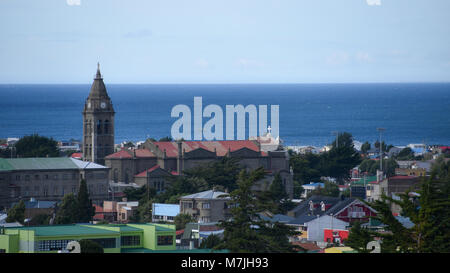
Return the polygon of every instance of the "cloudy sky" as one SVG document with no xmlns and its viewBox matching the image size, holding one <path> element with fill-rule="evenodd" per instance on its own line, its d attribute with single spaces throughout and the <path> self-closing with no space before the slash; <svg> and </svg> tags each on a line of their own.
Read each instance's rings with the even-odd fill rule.
<svg viewBox="0 0 450 273">
<path fill-rule="evenodd" d="M 337 82 L 419 82 L 450 81 L 450 0 L 154 0 L 0 0 L 0 83 L 91 83 L 99 61 L 106 83 L 314 83 Z"/>
</svg>

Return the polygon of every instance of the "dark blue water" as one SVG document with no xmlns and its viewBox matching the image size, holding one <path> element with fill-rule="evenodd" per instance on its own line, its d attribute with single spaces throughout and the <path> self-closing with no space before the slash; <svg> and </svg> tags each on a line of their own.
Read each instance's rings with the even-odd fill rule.
<svg viewBox="0 0 450 273">
<path fill-rule="evenodd" d="M 187 104 L 193 112 L 193 96 L 203 96 L 203 107 L 209 104 L 219 104 L 225 113 L 225 105 L 237 104 L 272 105 L 280 105 L 280 137 L 289 145 L 324 145 L 330 143 L 334 138 L 331 131 L 350 132 L 357 141 L 374 141 L 378 138 L 377 127 L 387 128 L 382 137 L 390 144 L 403 145 L 411 143 L 450 144 L 450 83 L 415 84 L 327 84 L 249 85 L 111 85 L 106 82 L 107 89 L 113 103 L 116 113 L 115 119 L 116 123 L 115 139 L 116 143 L 128 140 L 134 141 L 145 140 L 147 136 L 158 139 L 171 134 L 171 126 L 176 119 L 170 117 L 171 108 L 178 104 Z M 0 138 L 17 137 L 36 133 L 54 138 L 58 140 L 82 139 L 82 112 L 84 103 L 89 93 L 90 85 L 85 85 L 0 85 Z"/>
</svg>

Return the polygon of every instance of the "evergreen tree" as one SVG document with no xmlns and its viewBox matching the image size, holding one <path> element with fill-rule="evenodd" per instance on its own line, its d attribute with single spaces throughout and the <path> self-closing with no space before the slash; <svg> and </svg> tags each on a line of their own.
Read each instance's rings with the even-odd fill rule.
<svg viewBox="0 0 450 273">
<path fill-rule="evenodd" d="M 176 224 L 176 230 L 180 230 L 185 228 L 186 224 L 189 223 L 194 222 L 194 218 L 189 214 L 185 214 L 181 213 L 176 216 L 175 215 L 174 222 L 175 226 Z"/>
<path fill-rule="evenodd" d="M 207 238 L 202 241 L 199 248 L 204 249 L 213 249 L 213 248 L 221 243 L 221 240 L 219 236 L 214 234 L 212 234 L 207 237 Z"/>
<path fill-rule="evenodd" d="M 21 200 L 11 208 L 8 212 L 6 220 L 7 223 L 16 222 L 20 222 L 18 223 L 24 224 L 25 216 L 25 208 L 26 210 L 25 204 L 23 200 Z"/>
<path fill-rule="evenodd" d="M 232 207 L 231 212 L 233 218 L 229 221 L 221 221 L 219 225 L 225 229 L 223 241 L 214 249 L 227 249 L 235 253 L 240 253 L 244 252 L 251 253 L 286 252 L 295 252 L 294 247 L 289 243 L 288 236 L 292 236 L 298 234 L 293 228 L 280 223 L 272 223 L 261 219 L 258 214 L 262 211 L 261 207 L 260 192 L 256 192 L 251 189 L 255 182 L 264 177 L 264 168 L 259 168 L 249 173 L 244 170 L 241 171 L 237 183 L 237 189 L 230 193 Z"/>
<path fill-rule="evenodd" d="M 361 157 L 359 153 L 354 149 L 352 134 L 345 132 L 337 135 L 337 146 L 335 140 L 332 144 L 332 149 L 328 152 L 321 154 L 322 164 L 322 174 L 326 176 L 335 177 L 339 181 L 350 178 L 350 170 L 356 166 L 361 163 Z"/>
<path fill-rule="evenodd" d="M 372 149 L 371 148 L 371 144 L 370 143 L 366 141 L 361 147 L 361 152 L 364 154 L 366 154 L 368 150 Z"/>
<path fill-rule="evenodd" d="M 59 157 L 59 151 L 57 146 L 57 142 L 51 138 L 49 138 L 35 134 L 30 136 L 24 136 L 15 144 L 17 156 L 20 157 Z"/>
<path fill-rule="evenodd" d="M 371 250 L 367 250 L 366 247 L 369 242 L 373 240 L 373 234 L 369 231 L 368 230 L 361 227 L 361 223 L 359 221 L 355 221 L 357 222 L 354 222 L 347 239 L 344 243 L 345 245 L 350 247 L 356 250 L 361 253 L 367 253 Z"/>
<path fill-rule="evenodd" d="M 80 183 L 79 192 L 78 190 L 77 199 L 77 213 L 76 211 L 77 222 L 79 222 L 86 223 L 91 221 L 93 216 L 95 215 L 95 209 L 92 204 L 92 202 L 89 198 L 89 195 L 86 181 L 83 178 Z"/>
<path fill-rule="evenodd" d="M 71 194 L 66 194 L 63 198 L 61 204 L 57 207 L 56 212 L 55 220 L 54 223 L 57 224 L 70 224 L 78 222 L 77 207 L 77 199 L 76 199 L 74 194 L 70 193 Z"/>
</svg>

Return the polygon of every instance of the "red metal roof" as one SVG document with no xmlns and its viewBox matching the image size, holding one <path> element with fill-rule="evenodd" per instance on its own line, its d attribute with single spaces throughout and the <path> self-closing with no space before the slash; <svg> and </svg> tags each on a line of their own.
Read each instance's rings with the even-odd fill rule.
<svg viewBox="0 0 450 273">
<path fill-rule="evenodd" d="M 176 235 L 179 235 L 184 233 L 184 229 L 180 230 L 178 230 L 176 231 Z"/>
<path fill-rule="evenodd" d="M 144 171 L 134 176 L 137 177 L 146 177 L 148 171 L 148 173 L 150 173 L 159 168 L 161 167 L 158 165 L 156 165 L 152 167 L 151 168 Z"/>
<path fill-rule="evenodd" d="M 121 150 L 115 153 L 111 154 L 105 157 L 108 158 L 132 158 L 132 156 L 127 150 L 123 149 L 124 150 Z"/>
<path fill-rule="evenodd" d="M 82 158 L 82 153 L 72 153 L 71 157 L 74 158 Z"/>
<path fill-rule="evenodd" d="M 216 151 L 218 156 L 225 156 L 230 150 L 231 152 L 246 148 L 258 152 L 260 151 L 258 145 L 254 141 L 248 140 L 235 140 L 231 141 L 186 141 L 182 142 L 182 148 L 185 152 L 189 152 L 198 149 L 204 149 L 212 152 Z M 154 142 L 158 147 L 161 151 L 166 151 L 166 157 L 174 157 L 178 156 L 178 146 L 176 142 Z M 262 153 L 263 156 L 267 156 L 267 153 L 263 152 Z"/>
</svg>

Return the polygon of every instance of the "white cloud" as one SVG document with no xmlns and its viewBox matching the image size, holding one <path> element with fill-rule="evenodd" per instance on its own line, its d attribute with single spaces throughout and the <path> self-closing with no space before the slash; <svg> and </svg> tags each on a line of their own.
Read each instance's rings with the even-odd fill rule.
<svg viewBox="0 0 450 273">
<path fill-rule="evenodd" d="M 381 0 L 366 0 L 367 5 L 372 6 L 380 6 L 381 4 Z"/>
<path fill-rule="evenodd" d="M 66 0 L 67 5 L 72 6 L 80 6 L 81 4 L 81 0 Z"/>
</svg>

